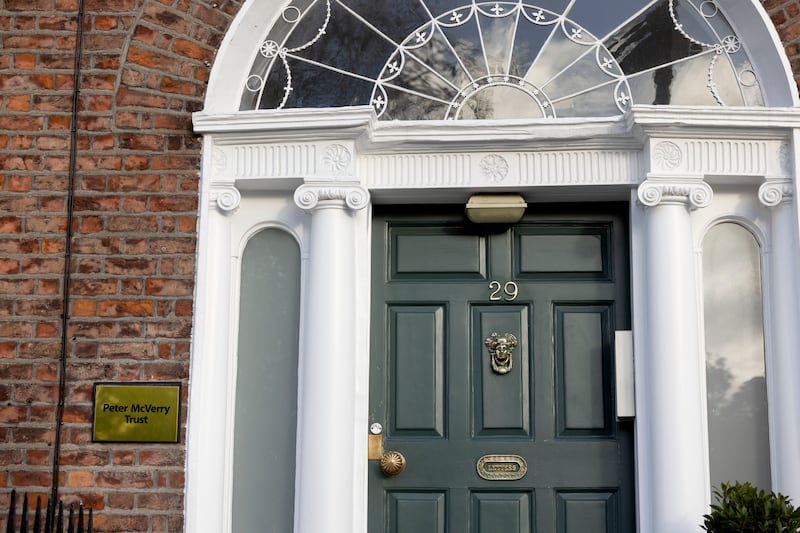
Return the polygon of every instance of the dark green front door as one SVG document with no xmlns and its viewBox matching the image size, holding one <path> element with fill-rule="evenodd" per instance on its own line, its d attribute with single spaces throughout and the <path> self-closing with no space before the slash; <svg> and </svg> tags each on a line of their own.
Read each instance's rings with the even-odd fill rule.
<svg viewBox="0 0 800 533">
<path fill-rule="evenodd" d="M 400 452 L 407 460 L 406 470 L 397 477 L 385 477 L 376 460 L 369 463 L 369 533 L 625 533 L 635 531 L 631 424 L 618 422 L 615 415 L 613 342 L 615 329 L 629 329 L 626 205 L 577 210 L 560 207 L 528 217 L 513 227 L 471 226 L 458 212 L 449 215 L 377 210 L 374 218 L 370 422 L 383 425 L 384 449 Z M 492 366 L 493 332 L 508 346 L 514 344 L 509 369 L 501 354 Z"/>
</svg>

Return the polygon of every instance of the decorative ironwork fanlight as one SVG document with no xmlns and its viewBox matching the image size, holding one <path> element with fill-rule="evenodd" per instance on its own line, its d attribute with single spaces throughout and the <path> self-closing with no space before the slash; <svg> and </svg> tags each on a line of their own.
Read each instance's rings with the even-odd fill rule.
<svg viewBox="0 0 800 533">
<path fill-rule="evenodd" d="M 295 0 L 289 3 L 262 43 L 243 92 L 241 109 L 272 109 L 371 105 L 382 119 L 488 119 L 611 116 L 623 113 L 633 104 L 763 105 L 763 98 L 751 62 L 715 0 L 557 0 L 487 2 L 460 0 Z"/>
</svg>

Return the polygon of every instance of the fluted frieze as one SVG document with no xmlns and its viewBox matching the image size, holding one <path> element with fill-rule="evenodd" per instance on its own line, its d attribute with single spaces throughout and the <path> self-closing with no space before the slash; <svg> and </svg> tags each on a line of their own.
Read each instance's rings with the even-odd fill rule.
<svg viewBox="0 0 800 533">
<path fill-rule="evenodd" d="M 787 174 L 787 143 L 776 140 L 737 140 L 713 139 L 678 139 L 653 141 L 650 152 L 650 168 L 655 172 L 682 175 L 688 174 L 715 175 L 754 175 Z"/>
<path fill-rule="evenodd" d="M 296 204 L 301 208 L 307 210 L 312 210 L 323 204 L 338 203 L 343 207 L 345 206 L 353 210 L 358 210 L 362 209 L 368 205 L 370 200 L 370 195 L 368 189 L 359 185 L 307 184 L 301 186 L 295 191 L 294 198 Z"/>
<path fill-rule="evenodd" d="M 760 186 L 758 195 L 761 203 L 768 207 L 774 207 L 784 202 L 790 201 L 794 193 L 794 189 L 790 179 L 768 180 Z"/>
<path fill-rule="evenodd" d="M 651 207 L 668 203 L 677 203 L 689 205 L 694 208 L 701 208 L 709 206 L 713 197 L 713 191 L 709 185 L 701 181 L 688 181 L 684 182 L 668 181 L 663 181 L 655 179 L 648 179 L 638 187 L 638 195 L 639 201 L 646 206 Z"/>
</svg>

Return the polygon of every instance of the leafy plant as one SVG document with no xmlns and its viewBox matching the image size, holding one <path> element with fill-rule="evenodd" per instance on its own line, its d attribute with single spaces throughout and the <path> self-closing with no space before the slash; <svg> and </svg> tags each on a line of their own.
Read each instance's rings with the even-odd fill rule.
<svg viewBox="0 0 800 533">
<path fill-rule="evenodd" d="M 723 483 L 720 488 L 714 491 L 718 503 L 711 506 L 711 513 L 704 515 L 703 529 L 710 533 L 800 533 L 800 508 L 794 508 L 786 496 L 758 489 L 748 482 L 744 483 L 736 482 L 735 484 Z"/>
</svg>

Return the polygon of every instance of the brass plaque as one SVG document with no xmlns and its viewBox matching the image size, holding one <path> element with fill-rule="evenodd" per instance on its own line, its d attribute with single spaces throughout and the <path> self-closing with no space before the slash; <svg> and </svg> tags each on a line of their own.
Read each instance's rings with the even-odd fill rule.
<svg viewBox="0 0 800 533">
<path fill-rule="evenodd" d="M 516 455 L 485 455 L 478 460 L 477 465 L 477 471 L 479 476 L 486 480 L 495 480 L 512 481 L 522 479 L 526 474 L 528 469 L 526 461 L 523 457 Z"/>
<path fill-rule="evenodd" d="M 175 443 L 179 441 L 180 402 L 181 383 L 97 383 L 94 387 L 94 395 L 93 442 L 132 442 Z"/>
</svg>

